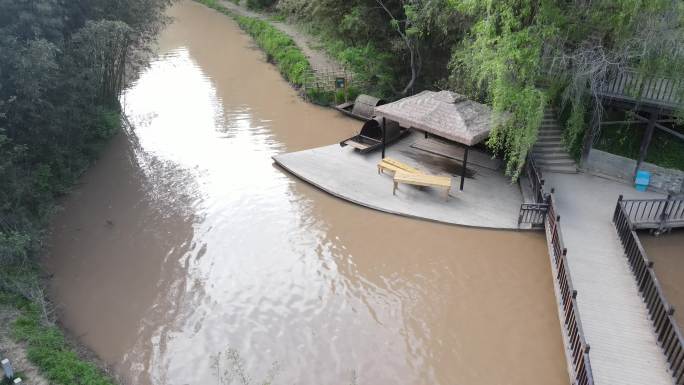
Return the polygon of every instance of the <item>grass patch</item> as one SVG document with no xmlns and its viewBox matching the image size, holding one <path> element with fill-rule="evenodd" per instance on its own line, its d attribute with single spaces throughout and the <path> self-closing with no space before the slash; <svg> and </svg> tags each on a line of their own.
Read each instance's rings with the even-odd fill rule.
<svg viewBox="0 0 684 385">
<path fill-rule="evenodd" d="M 69 345 L 60 329 L 43 321 L 43 314 L 41 308 L 35 303 L 27 300 L 20 296 L 0 291 L 0 304 L 18 309 L 21 314 L 12 325 L 8 325 L 14 338 L 27 344 L 27 353 L 29 360 L 36 364 L 42 373 L 51 383 L 67 385 L 79 384 L 98 385 L 115 385 L 112 380 L 94 364 L 81 360 L 77 354 Z M 18 373 L 19 377 L 26 381 L 31 380 Z"/>
<path fill-rule="evenodd" d="M 392 58 L 390 54 L 382 52 L 371 44 L 356 46 L 350 45 L 340 39 L 336 39 L 326 34 L 319 33 L 317 34 L 323 43 L 323 49 L 332 57 L 340 63 L 351 70 L 355 75 L 356 84 L 355 87 L 359 92 L 374 95 L 386 99 L 392 99 L 397 93 L 392 87 L 395 77 L 390 62 Z"/>
<path fill-rule="evenodd" d="M 306 57 L 292 39 L 286 34 L 280 31 L 271 25 L 266 21 L 260 19 L 238 15 L 215 0 L 196 0 L 196 1 L 231 17 L 236 20 L 240 27 L 250 35 L 261 49 L 265 52 L 269 61 L 274 63 L 287 81 L 296 86 L 303 86 L 306 75 L 311 71 L 311 67 Z"/>
</svg>

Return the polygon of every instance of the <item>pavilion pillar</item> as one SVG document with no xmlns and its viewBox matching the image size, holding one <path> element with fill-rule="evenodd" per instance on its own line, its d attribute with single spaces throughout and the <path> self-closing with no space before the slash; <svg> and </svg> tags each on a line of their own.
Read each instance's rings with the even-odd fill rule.
<svg viewBox="0 0 684 385">
<path fill-rule="evenodd" d="M 638 172 L 647 155 L 647 152 L 650 145 L 655 128 L 656 122 L 659 116 L 658 112 L 652 111 L 650 114 L 647 126 L 642 139 L 639 156 L 634 172 L 633 178 L 635 179 Z"/>
<path fill-rule="evenodd" d="M 593 146 L 593 144 L 600 120 L 598 108 L 597 109 L 596 104 L 593 109 L 591 123 L 590 121 L 590 126 L 585 133 L 580 161 L 580 167 L 585 165 L 591 150 Z"/>
<path fill-rule="evenodd" d="M 466 172 L 467 162 L 469 150 L 470 146 L 466 146 L 465 149 L 462 167 L 461 177 L 460 184 L 460 191 L 463 191 Z"/>
<path fill-rule="evenodd" d="M 384 116 L 382 119 L 382 153 L 381 155 L 383 160 L 385 158 L 386 146 L 386 119 Z"/>
</svg>

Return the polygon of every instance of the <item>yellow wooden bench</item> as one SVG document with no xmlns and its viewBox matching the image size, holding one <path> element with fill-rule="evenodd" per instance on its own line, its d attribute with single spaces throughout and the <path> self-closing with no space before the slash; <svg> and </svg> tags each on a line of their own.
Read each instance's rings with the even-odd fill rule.
<svg viewBox="0 0 684 385">
<path fill-rule="evenodd" d="M 448 199 L 452 181 L 451 177 L 439 176 L 431 175 L 420 173 L 407 172 L 405 171 L 399 170 L 395 172 L 394 179 L 393 195 L 396 195 L 396 191 L 399 183 L 421 186 L 425 186 L 441 188 L 445 188 L 445 197 L 448 202 Z"/>
<path fill-rule="evenodd" d="M 398 171 L 402 171 L 410 173 L 420 173 L 420 171 L 413 167 L 392 158 L 386 157 L 377 165 L 378 169 L 378 174 L 382 173 L 386 170 L 396 173 Z"/>
</svg>

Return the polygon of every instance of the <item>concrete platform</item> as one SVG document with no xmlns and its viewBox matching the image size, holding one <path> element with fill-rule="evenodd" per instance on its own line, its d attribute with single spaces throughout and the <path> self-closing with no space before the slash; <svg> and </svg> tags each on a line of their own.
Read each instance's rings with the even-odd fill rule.
<svg viewBox="0 0 684 385">
<path fill-rule="evenodd" d="M 468 164 L 468 175 L 463 193 L 458 190 L 461 177 L 454 177 L 449 200 L 445 202 L 443 190 L 400 185 L 396 196 L 392 195 L 393 181 L 389 174 L 378 175 L 377 164 L 382 158 L 379 151 L 368 154 L 360 154 L 350 147 L 343 147 L 336 144 L 328 146 L 274 156 L 275 163 L 298 177 L 335 196 L 366 207 L 394 214 L 451 224 L 482 228 L 503 229 L 518 229 L 517 221 L 522 200 L 519 184 L 513 184 L 503 173 L 473 164 Z M 388 147 L 386 156 L 402 161 L 430 174 L 441 175 L 460 175 L 460 162 L 411 147 L 422 136 L 413 134 Z"/>
</svg>

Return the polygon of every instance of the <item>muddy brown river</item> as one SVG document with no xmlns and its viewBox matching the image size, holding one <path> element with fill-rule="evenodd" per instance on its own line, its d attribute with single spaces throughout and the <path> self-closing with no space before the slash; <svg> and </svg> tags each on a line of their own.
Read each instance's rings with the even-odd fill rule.
<svg viewBox="0 0 684 385">
<path fill-rule="evenodd" d="M 684 280 L 681 278 L 684 277 L 684 229 L 675 229 L 670 233 L 663 234 L 659 236 L 653 236 L 644 231 L 639 234 L 640 240 L 649 257 L 654 263 L 654 267 L 657 277 L 668 300 L 675 308 L 675 318 L 679 324 L 680 328 L 684 327 Z"/>
<path fill-rule="evenodd" d="M 338 200 L 300 181 L 272 164 L 272 155 L 333 143 L 359 130 L 360 124 L 333 111 L 304 103 L 230 18 L 185 0 L 169 10 L 175 20 L 160 37 L 158 55 L 122 98 L 133 129 L 116 137 L 64 204 L 54 223 L 51 248 L 44 265 L 54 275 L 50 291 L 62 325 L 112 367 L 125 384 L 218 384 L 220 375 L 225 383 L 246 383 L 237 377 L 244 373 L 254 385 L 272 376 L 275 384 L 384 384 L 551 385 L 568 383 L 549 262 L 542 234 L 478 230 L 437 224 L 380 213 Z"/>
</svg>

